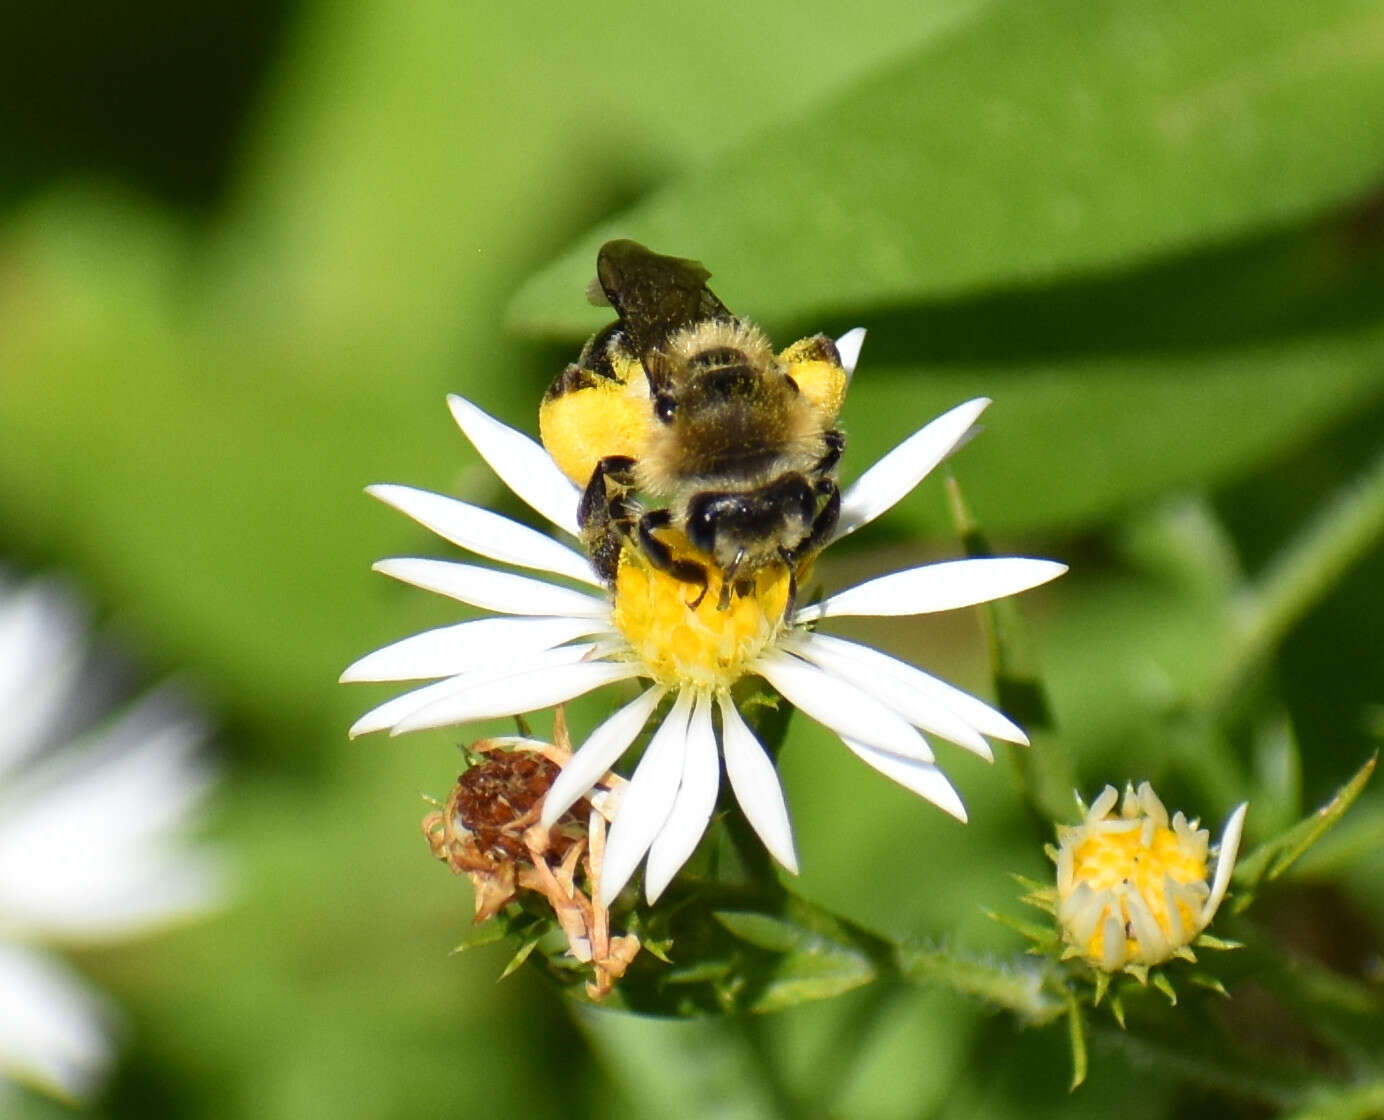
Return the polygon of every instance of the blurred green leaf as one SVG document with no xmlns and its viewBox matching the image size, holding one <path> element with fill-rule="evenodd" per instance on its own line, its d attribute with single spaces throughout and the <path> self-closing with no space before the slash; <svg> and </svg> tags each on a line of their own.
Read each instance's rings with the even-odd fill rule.
<svg viewBox="0 0 1384 1120">
<path fill-rule="evenodd" d="M 1151 6 L 1138 0 L 1051 0 L 1045 4 L 998 3 L 948 36 L 938 37 L 811 115 L 771 130 L 698 174 L 686 176 L 597 228 L 527 284 L 511 305 L 511 320 L 528 330 L 580 334 L 597 320 L 578 302 L 600 243 L 612 236 L 632 236 L 664 251 L 700 257 L 716 267 L 743 262 L 721 295 L 734 308 L 741 292 L 755 295 L 755 315 L 768 318 L 911 302 L 1091 271 L 1276 226 L 1363 192 L 1377 179 L 1384 156 L 1384 15 L 1376 4 L 1354 0 L 1269 0 L 1235 7 L 1182 0 Z"/>
<path fill-rule="evenodd" d="M 1040 965 L 1033 962 L 1009 963 L 983 960 L 939 947 L 904 946 L 897 953 L 899 972 L 913 981 L 940 984 L 968 996 L 981 999 L 1012 1012 L 1023 1021 L 1035 1025 L 1049 1022 L 1065 1012 L 1066 1004 L 1044 989 Z"/>
<path fill-rule="evenodd" d="M 857 473 L 931 417 L 972 396 L 986 395 L 997 401 L 983 417 L 984 433 L 952 461 L 970 502 L 991 533 L 1086 525 L 1171 489 L 1213 485 L 1238 476 L 1268 456 L 1304 442 L 1324 426 L 1362 410 L 1384 394 L 1384 330 L 1368 329 L 1219 351 L 1108 355 L 1065 362 L 1033 361 L 1018 365 L 862 367 L 853 382 L 842 420 L 850 441 L 844 472 Z M 945 523 L 936 505 L 925 507 L 914 497 L 892 510 L 878 530 L 901 534 L 940 531 Z"/>
<path fill-rule="evenodd" d="M 1377 1078 L 1364 1084 L 1344 1086 L 1322 1087 L 1311 1094 L 1309 1103 L 1285 1116 L 1283 1120 L 1374 1120 L 1384 1114 L 1384 1079 Z"/>
<path fill-rule="evenodd" d="M 832 936 L 818 923 L 816 928 L 773 915 L 743 911 L 718 911 L 715 918 L 735 936 L 749 944 L 776 954 L 767 976 L 749 978 L 757 990 L 749 1009 L 757 1011 L 773 1011 L 807 1001 L 835 996 L 875 980 L 877 973 L 871 958 L 857 946 Z"/>
</svg>

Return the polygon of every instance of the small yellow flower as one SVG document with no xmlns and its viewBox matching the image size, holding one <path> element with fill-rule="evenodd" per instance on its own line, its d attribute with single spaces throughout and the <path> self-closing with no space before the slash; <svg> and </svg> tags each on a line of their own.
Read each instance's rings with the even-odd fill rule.
<svg viewBox="0 0 1384 1120">
<path fill-rule="evenodd" d="M 1215 859 L 1214 880 L 1208 870 L 1209 832 L 1177 811 L 1171 818 L 1148 782 L 1136 788 L 1127 784 L 1122 802 L 1116 789 L 1109 785 L 1086 811 L 1081 825 L 1058 827 L 1057 872 L 1057 918 L 1065 945 L 1064 958 L 1079 957 L 1104 972 L 1128 971 L 1137 975 L 1173 956 L 1194 960 L 1190 944 L 1210 923 L 1225 895 L 1239 846 L 1247 804 L 1238 805 L 1228 821 Z"/>
</svg>

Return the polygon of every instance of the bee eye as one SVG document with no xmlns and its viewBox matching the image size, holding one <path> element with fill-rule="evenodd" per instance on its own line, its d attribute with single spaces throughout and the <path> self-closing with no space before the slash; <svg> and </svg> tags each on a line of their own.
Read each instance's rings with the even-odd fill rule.
<svg viewBox="0 0 1384 1120">
<path fill-rule="evenodd" d="M 671 422 L 676 412 L 676 402 L 674 398 L 666 394 L 659 394 L 655 399 L 654 406 L 655 414 L 660 421 L 666 424 Z"/>
</svg>

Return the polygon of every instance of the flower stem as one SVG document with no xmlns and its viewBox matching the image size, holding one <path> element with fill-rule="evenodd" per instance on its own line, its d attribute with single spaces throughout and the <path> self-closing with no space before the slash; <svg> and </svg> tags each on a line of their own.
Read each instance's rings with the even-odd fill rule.
<svg viewBox="0 0 1384 1120">
<path fill-rule="evenodd" d="M 1220 671 L 1208 691 L 1208 710 L 1221 716 L 1233 708 L 1244 681 L 1312 607 L 1328 593 L 1345 572 L 1384 537 L 1384 448 L 1360 475 L 1336 493 L 1285 547 L 1260 579 L 1243 590 L 1232 605 L 1230 643 Z"/>
<path fill-rule="evenodd" d="M 1072 812 L 1071 791 L 1075 786 L 1073 761 L 1060 737 L 1051 732 L 1055 724 L 1031 638 L 1017 604 L 1008 599 L 985 604 L 981 610 L 999 706 L 1033 736 L 1031 747 L 1007 750 L 1018 790 L 1046 836 L 1052 821 L 1065 819 Z M 991 546 L 965 503 L 955 477 L 947 475 L 947 493 L 956 529 L 968 557 L 992 557 Z"/>
</svg>

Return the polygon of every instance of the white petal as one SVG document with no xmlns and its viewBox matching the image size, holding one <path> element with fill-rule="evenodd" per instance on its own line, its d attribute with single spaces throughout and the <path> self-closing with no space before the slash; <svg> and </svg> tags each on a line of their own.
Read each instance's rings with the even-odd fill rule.
<svg viewBox="0 0 1384 1120">
<path fill-rule="evenodd" d="M 850 647 L 846 654 L 880 674 L 892 674 L 907 686 L 952 711 L 981 733 L 1007 742 L 1028 745 L 1029 741 L 1023 730 L 996 709 L 968 693 L 901 660 L 877 650 L 819 632 L 812 633 L 810 640 L 814 646 L 831 648 Z"/>
<path fill-rule="evenodd" d="M 1201 925 L 1203 929 L 1210 923 L 1226 894 L 1237 855 L 1249 802 L 1242 802 L 1232 813 L 1223 832 L 1220 842 L 1215 875 L 1211 891 L 1202 910 Z"/>
<path fill-rule="evenodd" d="M 391 730 L 392 735 L 520 714 L 567 702 L 606 684 L 638 675 L 638 666 L 626 662 L 584 661 L 571 665 L 543 666 L 498 679 L 472 685 L 461 692 L 437 701 L 399 721 Z"/>
<path fill-rule="evenodd" d="M 967 820 L 965 808 L 958 795 L 939 768 L 935 764 L 898 757 L 843 735 L 842 740 L 849 749 L 868 764 L 892 780 L 929 801 L 963 823 Z"/>
<path fill-rule="evenodd" d="M 532 654 L 520 654 L 502 662 L 447 678 L 406 692 L 368 711 L 353 724 L 348 733 L 351 738 L 395 726 L 408 716 L 443 699 L 468 691 L 474 686 L 542 667 L 574 664 L 588 657 L 594 648 L 590 643 L 560 647 Z"/>
<path fill-rule="evenodd" d="M 752 671 L 763 676 L 795 707 L 840 735 L 853 737 L 899 756 L 932 761 L 933 755 L 924 738 L 902 717 L 861 689 L 800 659 L 772 649 L 763 655 L 752 665 Z"/>
<path fill-rule="evenodd" d="M 549 537 L 500 514 L 450 497 L 401 485 L 381 484 L 367 487 L 367 493 L 404 513 L 450 542 L 487 558 L 521 567 L 556 573 L 598 587 L 603 586 L 588 561 L 578 552 Z"/>
<path fill-rule="evenodd" d="M 444 697 L 467 688 L 468 674 L 461 674 L 408 691 L 367 711 L 352 724 L 348 731 L 348 737 L 353 739 L 363 735 L 391 728 L 404 717 Z"/>
<path fill-rule="evenodd" d="M 616 712 L 593 731 L 582 746 L 566 764 L 546 795 L 541 820 L 543 827 L 549 828 L 611 768 L 639 734 L 665 694 L 666 688 L 655 686 Z"/>
<path fill-rule="evenodd" d="M 1124 896 L 1125 910 L 1131 926 L 1134 938 L 1139 942 L 1141 953 L 1144 960 L 1155 961 L 1165 960 L 1170 951 L 1168 940 L 1154 917 L 1150 908 L 1142 893 L 1137 890 L 1131 890 Z"/>
<path fill-rule="evenodd" d="M 719 786 L 720 764 L 712 722 L 710 696 L 702 692 L 697 698 L 689 726 L 680 785 L 672 808 L 667 819 L 651 845 L 645 875 L 646 900 L 652 905 L 693 853 L 705 832 L 716 802 Z"/>
<path fill-rule="evenodd" d="M 177 709 L 166 694 L 156 693 L 87 741 L 43 758 L 6 790 L 0 812 L 0 913 L 7 930 L 35 938 L 48 937 L 87 941 L 125 936 L 210 907 L 219 895 L 219 873 L 212 859 L 184 851 L 174 835 L 187 823 L 209 787 L 212 776 L 197 754 L 202 729 L 189 720 L 172 716 Z M 81 804 L 83 827 L 100 840 L 100 859 L 93 859 L 89 848 L 71 843 L 71 807 Z"/>
<path fill-rule="evenodd" d="M 932 733 L 969 750 L 988 761 L 993 761 L 993 753 L 980 733 L 952 710 L 929 695 L 914 689 L 906 678 L 891 671 L 883 664 L 895 660 L 867 647 L 839 639 L 822 640 L 824 635 L 805 633 L 793 641 L 790 648 L 800 656 L 845 679 L 884 703 L 921 730 Z"/>
<path fill-rule="evenodd" d="M 609 906 L 626 884 L 669 816 L 680 784 L 688 737 L 688 729 L 693 693 L 685 689 L 680 692 L 672 709 L 652 738 L 621 798 L 618 810 L 607 840 L 599 894 L 600 905 Z"/>
<path fill-rule="evenodd" d="M 454 394 L 448 396 L 448 404 L 457 424 L 498 476 L 515 494 L 555 525 L 574 536 L 579 536 L 576 516 L 581 492 L 561 471 L 541 445 L 528 436 L 498 421 L 464 398 Z"/>
<path fill-rule="evenodd" d="M 1128 943 L 1124 933 L 1124 926 L 1113 910 L 1105 919 L 1103 926 L 1102 970 L 1108 973 L 1112 973 L 1123 967 L 1128 958 Z"/>
<path fill-rule="evenodd" d="M 881 515 L 909 494 L 967 435 L 978 417 L 991 402 L 988 398 L 979 398 L 962 404 L 933 420 L 885 455 L 871 467 L 844 492 L 839 518 L 833 539 L 840 539 Z"/>
<path fill-rule="evenodd" d="M 722 721 L 722 746 L 727 775 L 738 802 L 747 819 L 774 858 L 795 875 L 799 871 L 789 816 L 781 783 L 775 766 L 760 743 L 727 696 L 718 698 Z"/>
<path fill-rule="evenodd" d="M 845 332 L 835 343 L 848 382 L 853 375 L 866 335 L 866 328 L 858 327 Z"/>
<path fill-rule="evenodd" d="M 795 623 L 833 616 L 899 616 L 938 612 L 995 600 L 1048 582 L 1064 573 L 1068 566 L 1054 561 L 1014 557 L 951 560 L 902 570 L 860 584 L 796 611 Z"/>
<path fill-rule="evenodd" d="M 0 775 L 15 767 L 43 745 L 61 725 L 77 684 L 84 652 L 83 644 L 84 622 L 80 608 L 56 583 L 35 580 L 13 592 L 0 584 L 0 712 L 4 712 L 4 734 L 0 736 Z"/>
<path fill-rule="evenodd" d="M 113 1062 L 114 1051 L 103 1022 L 110 1014 L 98 996 L 54 958 L 17 947 L 0 945 L 0 1079 L 31 1080 L 77 1099 L 91 1095 Z"/>
<path fill-rule="evenodd" d="M 505 617 L 479 619 L 433 629 L 403 639 L 364 656 L 342 672 L 340 683 L 419 680 L 456 675 L 477 667 L 508 661 L 526 654 L 537 653 L 575 639 L 608 630 L 606 622 L 592 618 Z"/>
<path fill-rule="evenodd" d="M 379 561 L 373 566 L 375 570 L 399 580 L 480 608 L 518 615 L 599 618 L 608 617 L 610 607 L 605 599 L 528 577 L 477 566 L 439 560 L 415 558 L 394 558 Z"/>
</svg>

